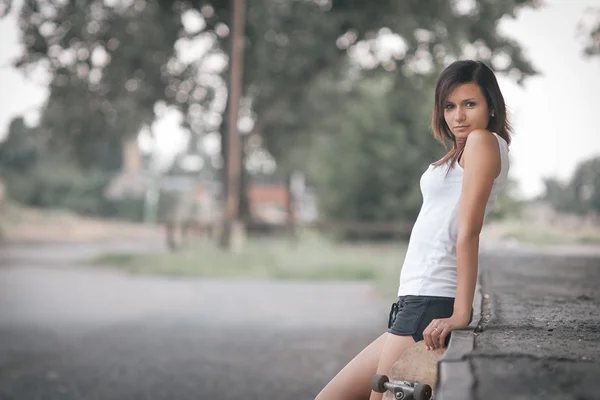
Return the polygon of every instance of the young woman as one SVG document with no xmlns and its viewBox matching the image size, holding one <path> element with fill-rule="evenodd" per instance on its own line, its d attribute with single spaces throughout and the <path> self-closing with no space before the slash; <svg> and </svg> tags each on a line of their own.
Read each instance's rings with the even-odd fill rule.
<svg viewBox="0 0 600 400">
<path fill-rule="evenodd" d="M 447 345 L 451 330 L 467 327 L 472 317 L 472 306 L 478 271 L 479 237 L 485 217 L 505 185 L 509 168 L 508 147 L 511 140 L 511 128 L 507 118 L 505 103 L 494 73 L 483 62 L 466 60 L 452 63 L 441 74 L 436 84 L 435 99 L 431 124 L 434 135 L 442 144 L 446 138 L 452 143 L 452 149 L 440 160 L 430 165 L 421 178 L 420 185 L 423 196 L 423 204 L 412 231 L 407 252 L 400 276 L 399 301 L 391 307 L 395 317 L 388 330 L 356 356 L 317 396 L 317 400 L 344 399 L 381 399 L 382 395 L 370 390 L 370 381 L 375 373 L 387 374 L 400 355 L 417 341 L 424 340 L 427 349 L 434 349 Z"/>
</svg>

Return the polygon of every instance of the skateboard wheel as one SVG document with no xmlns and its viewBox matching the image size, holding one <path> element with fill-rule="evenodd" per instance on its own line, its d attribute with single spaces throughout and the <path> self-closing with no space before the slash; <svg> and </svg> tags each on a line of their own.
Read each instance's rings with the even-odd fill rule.
<svg viewBox="0 0 600 400">
<path fill-rule="evenodd" d="M 415 387 L 414 392 L 414 396 L 415 400 L 430 400 L 432 395 L 432 389 L 429 385 L 425 384 L 417 384 Z"/>
<path fill-rule="evenodd" d="M 379 393 L 385 393 L 387 389 L 385 387 L 385 383 L 389 382 L 389 378 L 385 375 L 379 374 L 377 374 L 373 376 L 371 383 L 371 389 L 376 392 Z"/>
</svg>

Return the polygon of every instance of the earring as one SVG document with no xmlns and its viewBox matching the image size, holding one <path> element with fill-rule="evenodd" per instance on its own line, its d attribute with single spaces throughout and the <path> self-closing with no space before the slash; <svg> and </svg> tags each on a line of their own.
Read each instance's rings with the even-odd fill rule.
<svg viewBox="0 0 600 400">
<path fill-rule="evenodd" d="M 495 113 L 492 109 L 490 116 L 491 114 L 491 117 L 494 117 L 495 115 Z"/>
</svg>

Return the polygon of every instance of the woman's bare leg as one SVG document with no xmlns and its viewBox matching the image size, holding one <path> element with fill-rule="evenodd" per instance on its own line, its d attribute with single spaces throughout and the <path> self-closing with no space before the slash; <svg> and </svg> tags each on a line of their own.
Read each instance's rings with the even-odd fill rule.
<svg viewBox="0 0 600 400">
<path fill-rule="evenodd" d="M 386 337 L 391 334 L 384 333 L 363 350 L 342 369 L 325 387 L 317 396 L 315 400 L 365 400 L 369 398 L 370 390 L 370 382 L 377 369 L 381 353 L 386 342 Z"/>
<path fill-rule="evenodd" d="M 315 400 L 381 400 L 382 394 L 371 391 L 370 384 L 372 377 L 376 374 L 388 374 L 392 366 L 405 351 L 415 343 L 411 336 L 398 336 L 388 333 L 384 333 L 369 345 L 343 368 L 325 387 L 317 396 Z"/>
<path fill-rule="evenodd" d="M 403 353 L 415 343 L 414 339 L 410 336 L 399 336 L 387 333 L 386 339 L 382 351 L 381 350 L 379 361 L 375 373 L 388 375 L 392 367 Z M 383 395 L 383 394 L 372 391 L 368 400 L 381 400 Z"/>
</svg>

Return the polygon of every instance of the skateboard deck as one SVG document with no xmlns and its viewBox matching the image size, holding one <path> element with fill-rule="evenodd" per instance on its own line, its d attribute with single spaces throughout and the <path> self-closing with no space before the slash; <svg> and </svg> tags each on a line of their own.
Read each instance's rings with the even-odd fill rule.
<svg viewBox="0 0 600 400">
<path fill-rule="evenodd" d="M 440 359 L 445 352 L 447 348 L 440 348 L 433 350 L 426 350 L 424 341 L 419 341 L 405 351 L 391 369 L 388 376 L 382 375 L 374 375 L 372 383 L 372 389 L 377 392 L 384 393 L 383 400 L 398 400 L 403 399 L 428 400 L 432 395 L 432 389 L 435 389 L 438 377 L 438 363 Z"/>
</svg>

